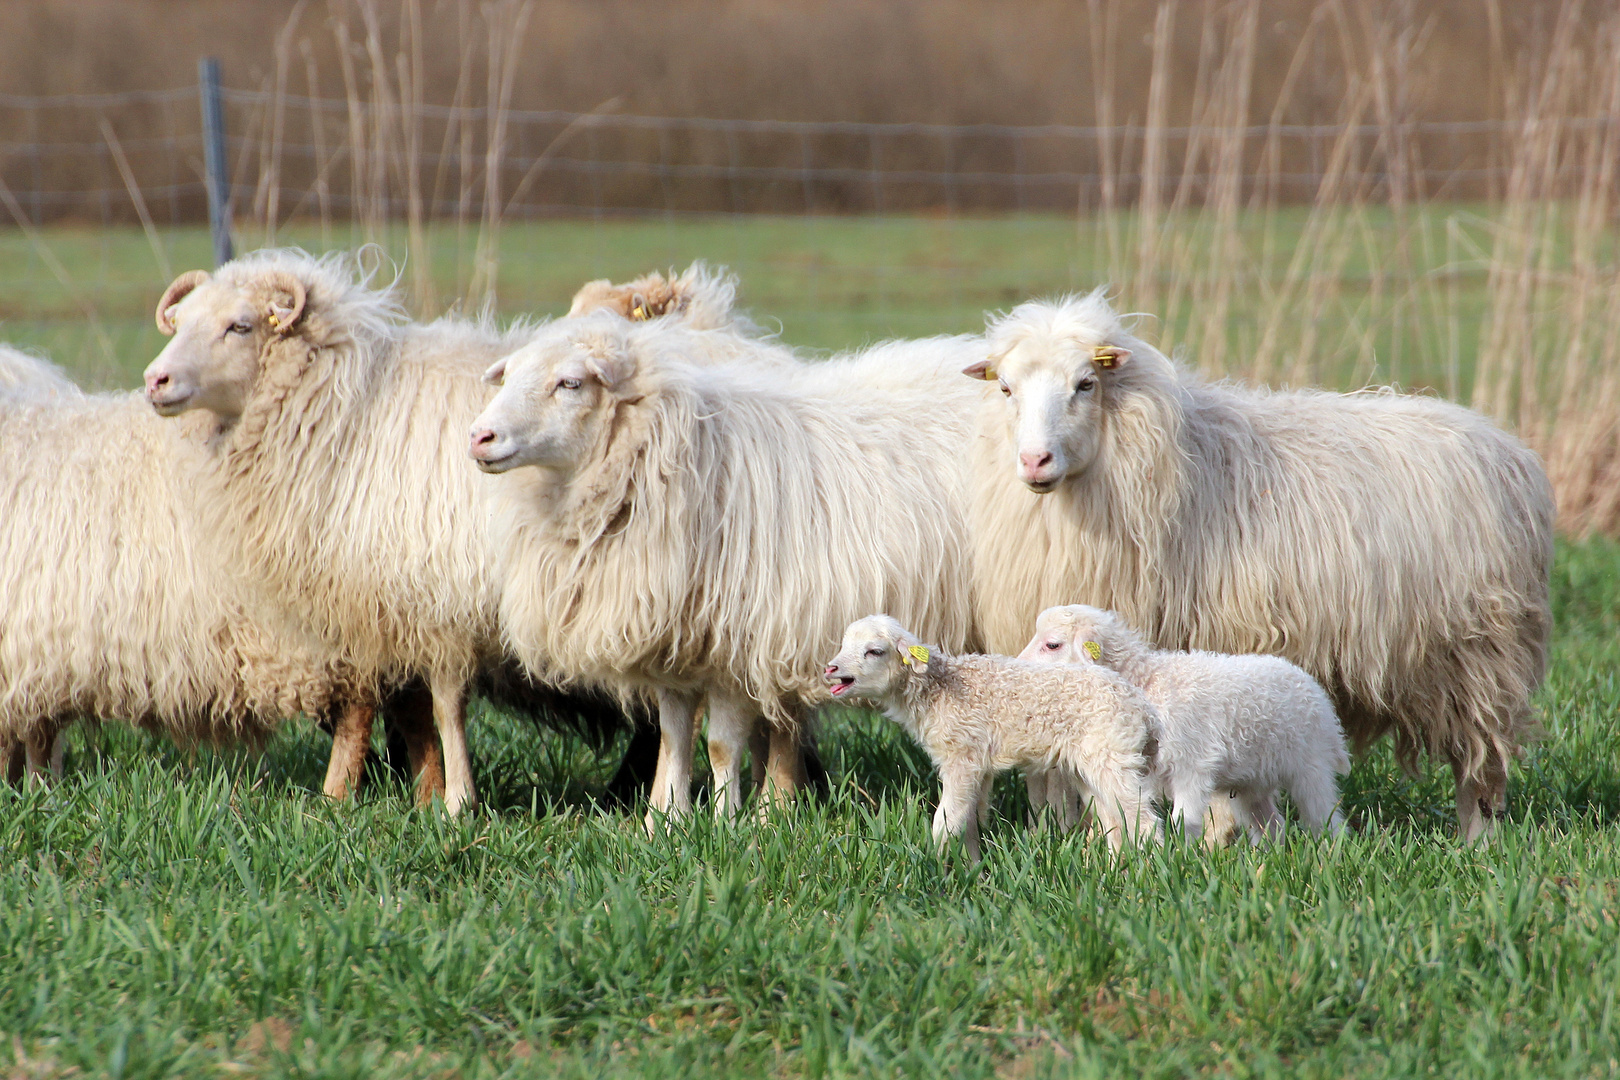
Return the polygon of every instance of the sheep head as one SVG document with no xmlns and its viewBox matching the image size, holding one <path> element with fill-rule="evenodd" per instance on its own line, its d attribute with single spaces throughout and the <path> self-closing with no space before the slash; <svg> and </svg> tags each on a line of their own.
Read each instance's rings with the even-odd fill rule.
<svg viewBox="0 0 1620 1080">
<path fill-rule="evenodd" d="M 1068 605 L 1046 608 L 1037 618 L 1036 633 L 1019 656 L 1020 660 L 1066 663 L 1089 663 L 1113 666 L 1118 663 L 1130 632 L 1117 614 L 1085 605 Z"/>
<path fill-rule="evenodd" d="M 723 271 L 714 271 L 700 260 L 679 275 L 665 275 L 655 271 L 627 283 L 616 285 L 606 279 L 588 282 L 575 293 L 568 317 L 577 317 L 607 309 L 628 320 L 643 321 L 668 316 L 679 317 L 685 324 L 698 329 L 718 329 L 734 324 L 733 307 L 737 282 L 735 277 Z"/>
<path fill-rule="evenodd" d="M 604 315 L 561 322 L 531 343 L 495 363 L 485 374 L 485 381 L 502 387 L 471 426 L 469 453 L 479 468 L 488 473 L 499 473 L 523 466 L 535 466 L 571 475 L 585 465 L 602 442 L 616 407 L 638 396 L 633 387 L 636 364 L 624 321 Z"/>
<path fill-rule="evenodd" d="M 240 417 L 269 345 L 293 333 L 304 318 L 308 292 L 303 282 L 284 269 L 264 268 L 240 281 L 193 270 L 181 276 L 166 289 L 157 307 L 157 325 L 173 338 L 144 372 L 146 398 L 161 415 L 172 416 L 193 409 L 207 409 L 228 423 Z"/>
<path fill-rule="evenodd" d="M 840 649 L 826 667 L 824 675 L 833 697 L 840 700 L 862 700 L 881 704 L 893 698 L 911 677 L 928 673 L 933 653 L 890 615 L 873 615 L 854 622 L 846 629 Z"/>
<path fill-rule="evenodd" d="M 1130 350 L 1117 343 L 1126 337 L 1118 318 L 1100 292 L 1054 304 L 1038 302 L 1024 304 L 991 323 L 988 333 L 989 356 L 963 370 L 967 376 L 997 383 L 1012 409 L 1018 478 L 1037 494 L 1051 491 L 1065 478 L 1083 473 L 1099 455 L 1104 394 L 1130 356 Z"/>
</svg>

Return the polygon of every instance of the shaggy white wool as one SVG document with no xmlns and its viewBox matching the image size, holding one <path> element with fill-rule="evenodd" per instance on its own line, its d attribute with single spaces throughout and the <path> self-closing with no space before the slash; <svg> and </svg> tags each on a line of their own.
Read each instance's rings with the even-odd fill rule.
<svg viewBox="0 0 1620 1080">
<path fill-rule="evenodd" d="M 1205 383 L 1126 331 L 1100 292 L 1055 303 L 1028 303 L 991 323 L 985 357 L 967 370 L 1005 388 L 1012 400 L 984 406 L 975 443 L 973 507 L 976 587 L 1004 601 L 986 611 L 983 629 L 991 649 L 1016 650 L 1041 609 L 1078 601 L 1118 612 L 1160 647 L 1281 655 L 1317 677 L 1333 696 L 1347 731 L 1359 746 L 1390 732 L 1403 762 L 1425 751 L 1453 765 L 1462 833 L 1476 837 L 1503 806 L 1507 765 L 1534 727 L 1529 697 L 1543 677 L 1550 624 L 1548 593 L 1553 513 L 1550 487 L 1537 456 L 1482 416 L 1440 400 L 1389 393 L 1276 392 Z"/>
<path fill-rule="evenodd" d="M 1141 691 L 1113 672 L 1094 666 L 1042 664 L 989 655 L 950 655 L 936 645 L 925 645 L 893 617 L 878 614 L 855 621 L 847 628 L 839 650 L 825 669 L 825 677 L 838 699 L 866 701 L 883 710 L 925 749 L 941 777 L 942 791 L 933 833 L 941 848 L 949 835 L 962 835 L 971 859 L 979 860 L 978 830 L 994 776 L 1010 768 L 1058 770 L 1078 780 L 1099 814 L 1111 846 L 1157 833 L 1158 821 L 1150 805 L 1148 776 L 1151 735 L 1160 725 L 1158 714 Z"/>
<path fill-rule="evenodd" d="M 83 395 L 69 384 L 70 394 L 0 400 L 0 737 L 47 749 L 63 726 L 82 716 L 122 720 L 187 741 L 256 742 L 281 719 L 299 712 L 318 717 L 355 690 L 351 672 L 328 650 L 271 618 L 257 606 L 259 594 L 220 559 L 219 547 L 200 518 L 191 480 L 203 451 L 197 433 L 156 418 L 138 394 Z"/>
<path fill-rule="evenodd" d="M 1202 832 L 1204 813 L 1212 798 L 1232 792 L 1239 823 L 1249 827 L 1252 839 L 1278 835 L 1284 824 L 1273 803 L 1278 789 L 1288 791 L 1307 829 L 1341 829 L 1336 776 L 1348 772 L 1350 765 L 1342 729 L 1326 692 L 1305 671 L 1279 657 L 1156 650 L 1115 613 L 1081 605 L 1049 608 L 1038 617 L 1035 634 L 1019 657 L 1027 661 L 1105 666 L 1141 689 L 1159 712 L 1158 750 L 1152 771 L 1160 796 L 1172 801 L 1175 817 L 1191 840 Z"/>
</svg>

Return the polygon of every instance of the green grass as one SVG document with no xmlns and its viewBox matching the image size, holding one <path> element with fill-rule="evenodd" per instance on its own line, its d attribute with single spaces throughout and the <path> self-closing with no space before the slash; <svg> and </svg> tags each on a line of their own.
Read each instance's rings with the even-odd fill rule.
<svg viewBox="0 0 1620 1080">
<path fill-rule="evenodd" d="M 1129 1075 L 1583 1077 L 1616 1073 L 1620 1047 L 1620 544 L 1562 545 L 1554 580 L 1558 625 L 1548 681 L 1539 698 L 1547 735 L 1514 776 L 1512 816 L 1489 848 L 1465 849 L 1451 837 L 1448 783 L 1439 771 L 1403 777 L 1385 749 L 1358 763 L 1345 789 L 1353 830 L 1335 846 L 1296 836 L 1280 849 L 1203 854 L 1173 845 L 1113 863 L 1097 842 L 1020 829 L 1021 790 L 1004 780 L 981 874 L 935 858 L 927 842 L 934 783 L 921 756 L 887 722 L 855 712 L 830 717 L 822 739 L 835 781 L 830 799 L 769 821 L 718 826 L 704 818 L 650 841 L 634 816 L 598 812 L 588 799 L 613 767 L 575 743 L 487 715 L 475 724 L 473 750 L 490 809 L 460 822 L 409 809 L 401 790 L 380 783 L 356 805 L 333 806 L 317 795 L 327 740 L 305 725 L 286 730 L 263 755 L 188 753 L 115 727 L 76 734 L 65 781 L 51 792 L 0 792 L 0 1069 L 8 1075 L 218 1076 L 776 1075 L 1055 1076 Z"/>
<path fill-rule="evenodd" d="M 507 224 L 502 235 L 499 292 L 501 314 L 561 314 L 578 285 L 596 276 L 622 280 L 656 267 L 683 266 L 696 257 L 731 266 L 743 276 L 742 302 L 792 345 L 836 350 L 890 337 L 978 331 L 988 310 L 1005 309 L 1026 298 L 1113 284 L 1128 310 L 1146 302 L 1130 292 L 1133 216 L 1120 213 L 1113 221 L 1125 254 L 1112 255 L 1105 226 L 1058 216 L 859 218 L 718 218 L 570 220 Z M 1393 380 L 1407 386 L 1447 389 L 1453 334 L 1460 363 L 1457 391 L 1465 396 L 1486 303 L 1486 274 L 1480 256 L 1490 249 L 1495 210 L 1466 204 L 1440 204 L 1413 214 L 1405 243 L 1389 211 L 1375 206 L 1344 210 L 1334 229 L 1307 249 L 1325 249 L 1312 270 L 1333 280 L 1310 352 L 1312 380 L 1337 387 Z M 167 280 L 140 229 L 45 229 L 42 241 L 65 268 L 73 291 L 64 288 L 29 241 L 14 229 L 0 232 L 0 337 L 43 351 L 97 387 L 132 386 L 162 343 L 150 313 Z M 1217 254 L 1208 220 L 1195 215 L 1164 229 L 1168 245 L 1160 265 L 1160 302 L 1143 331 L 1151 338 L 1196 349 L 1215 281 L 1232 286 L 1225 325 L 1231 356 L 1249 355 L 1264 328 L 1265 313 L 1307 224 L 1308 209 L 1285 208 L 1272 214 L 1246 212 L 1238 222 L 1244 256 L 1237 262 Z M 457 233 L 453 222 L 434 225 L 429 238 L 437 314 L 467 292 L 475 234 Z M 204 229 L 179 227 L 162 233 L 164 255 L 174 271 L 211 265 L 211 249 Z M 347 227 L 326 236 L 308 224 L 282 231 L 277 241 L 322 251 L 359 242 Z M 1556 232 L 1545 266 L 1553 270 L 1566 264 L 1567 232 Z M 394 229 L 384 247 L 402 265 L 407 247 L 404 230 Z M 93 307 L 109 342 L 104 348 L 82 312 Z M 238 244 L 253 247 L 263 237 L 243 229 Z"/>
</svg>

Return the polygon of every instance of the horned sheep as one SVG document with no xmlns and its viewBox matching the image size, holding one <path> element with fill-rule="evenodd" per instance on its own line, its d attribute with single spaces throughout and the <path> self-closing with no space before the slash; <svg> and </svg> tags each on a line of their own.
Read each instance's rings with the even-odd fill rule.
<svg viewBox="0 0 1620 1080">
<path fill-rule="evenodd" d="M 504 386 L 472 427 L 470 452 L 486 473 L 521 471 L 500 481 L 495 530 L 505 563 L 501 611 L 510 647 L 534 670 L 657 695 L 664 733 L 653 811 L 685 813 L 694 701 L 707 694 L 718 807 L 737 808 L 739 751 L 756 712 L 767 716 L 777 741 L 797 740 L 806 708 L 826 699 L 818 661 L 852 618 L 879 605 L 901 612 L 936 638 L 959 648 L 972 637 L 963 480 L 957 461 L 978 391 L 953 392 L 948 373 L 971 353 L 972 340 L 944 338 L 801 367 L 715 362 L 737 348 L 738 336 L 660 320 L 636 323 L 603 312 L 553 325 L 533 342 L 492 366 L 488 378 Z M 772 784 L 791 790 L 799 778 L 774 771 Z"/>
<path fill-rule="evenodd" d="M 1032 663 L 1000 656 L 951 654 L 923 642 L 891 616 L 877 614 L 852 622 L 824 673 L 835 699 L 867 701 L 881 709 L 925 749 L 941 777 L 942 790 L 932 830 L 941 850 L 950 835 L 961 835 L 972 862 L 979 859 L 978 833 L 995 774 L 1013 767 L 1058 771 L 1079 781 L 1101 818 L 1110 846 L 1158 834 L 1148 786 L 1149 753 L 1160 718 L 1141 690 L 1104 668 Z"/>
<path fill-rule="evenodd" d="M 1348 772 L 1350 765 L 1340 724 L 1325 691 L 1309 674 L 1278 656 L 1158 651 L 1115 614 L 1080 604 L 1049 608 L 1038 617 L 1035 634 L 1019 658 L 1036 662 L 1104 665 L 1141 689 L 1160 714 L 1153 773 L 1159 794 L 1171 801 L 1175 818 L 1190 840 L 1201 834 L 1206 808 L 1219 793 L 1233 792 L 1235 816 L 1253 840 L 1278 837 L 1284 824 L 1273 802 L 1278 788 L 1288 791 L 1304 825 L 1312 831 L 1341 829 L 1336 776 Z"/>
<path fill-rule="evenodd" d="M 1010 401 L 988 403 L 981 413 L 974 463 L 975 582 L 1005 600 L 983 627 L 991 649 L 1017 650 L 1041 609 L 1074 600 L 1117 611 L 1159 647 L 1281 655 L 1311 673 L 1328 689 L 1352 740 L 1361 746 L 1391 732 L 1399 757 L 1410 766 L 1422 751 L 1453 766 L 1461 834 L 1474 839 L 1504 810 L 1507 767 L 1534 726 L 1529 698 L 1543 677 L 1547 653 L 1553 502 L 1545 472 L 1533 452 L 1480 415 L 1438 399 L 1383 392 L 1270 391 L 1204 382 L 1128 332 L 1101 292 L 1052 303 L 1027 303 L 990 323 L 985 354 L 965 372 L 998 385 Z"/>
<path fill-rule="evenodd" d="M 218 427 L 208 459 L 198 463 L 194 474 L 215 527 L 242 568 L 277 598 L 286 617 L 341 653 L 362 677 L 381 685 L 425 683 L 443 752 L 443 800 L 451 814 L 475 805 L 477 797 L 463 729 L 467 699 L 474 687 L 501 696 L 501 704 L 577 721 L 595 733 L 617 730 L 624 716 L 591 694 L 563 695 L 516 674 L 500 645 L 493 554 L 486 541 L 486 480 L 464 464 L 461 433 L 493 393 L 478 378 L 491 362 L 523 343 L 533 331 L 523 325 L 503 332 L 481 321 L 448 317 L 426 325 L 406 323 L 389 288 L 374 288 L 345 256 L 317 258 L 295 251 L 262 251 L 227 264 L 213 274 L 193 270 L 171 284 L 158 304 L 157 324 L 173 338 L 146 370 L 146 398 L 165 417 L 200 410 Z"/>
</svg>

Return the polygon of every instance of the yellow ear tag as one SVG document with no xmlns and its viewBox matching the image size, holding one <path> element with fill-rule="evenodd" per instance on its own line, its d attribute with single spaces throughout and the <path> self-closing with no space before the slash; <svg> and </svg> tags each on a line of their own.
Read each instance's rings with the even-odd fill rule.
<svg viewBox="0 0 1620 1080">
<path fill-rule="evenodd" d="M 631 315 L 633 321 L 647 321 L 650 317 L 650 313 L 645 304 L 637 304 L 632 308 Z"/>
<path fill-rule="evenodd" d="M 267 316 L 267 321 L 272 328 L 276 328 L 279 327 L 280 323 L 279 319 L 272 313 Z"/>
<path fill-rule="evenodd" d="M 996 381 L 999 377 L 997 372 L 993 368 L 986 366 L 983 377 L 985 381 Z"/>
<path fill-rule="evenodd" d="M 922 646 L 912 646 L 907 649 L 911 657 L 920 662 L 927 663 L 930 657 L 930 653 L 928 649 Z"/>
<path fill-rule="evenodd" d="M 1100 662 L 1102 654 L 1102 650 L 1098 642 L 1092 641 L 1087 641 L 1083 643 L 1082 647 L 1086 654 L 1094 661 Z"/>
<path fill-rule="evenodd" d="M 1094 348 L 1093 360 L 1096 366 L 1105 369 L 1111 369 L 1118 366 L 1119 358 L 1119 351 L 1107 345 L 1100 345 Z"/>
</svg>

